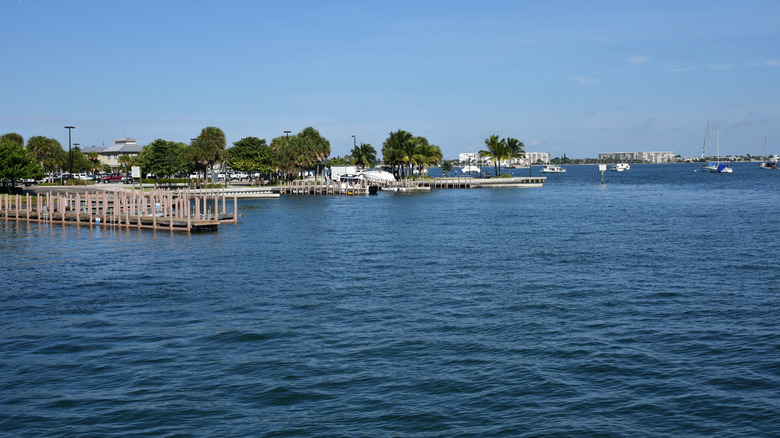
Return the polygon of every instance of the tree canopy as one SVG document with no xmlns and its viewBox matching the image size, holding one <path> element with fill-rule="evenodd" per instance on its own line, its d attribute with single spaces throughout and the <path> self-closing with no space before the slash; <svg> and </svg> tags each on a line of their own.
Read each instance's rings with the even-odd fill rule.
<svg viewBox="0 0 780 438">
<path fill-rule="evenodd" d="M 27 179 L 39 179 L 44 177 L 44 169 L 36 159 L 25 150 L 23 146 L 14 141 L 0 142 L 0 181 L 2 179 L 4 186 L 8 180 L 13 187 L 16 180 Z"/>
<path fill-rule="evenodd" d="M 20 134 L 16 133 L 8 133 L 1 136 L 0 137 L 0 143 L 9 142 L 11 142 L 21 146 L 24 147 L 24 140 L 22 136 Z"/>
<path fill-rule="evenodd" d="M 137 157 L 136 162 L 142 169 L 146 173 L 153 173 L 160 177 L 170 177 L 176 174 L 189 171 L 191 164 L 188 159 L 188 146 L 183 143 L 179 143 L 158 139 L 143 148 L 141 154 Z"/>
<path fill-rule="evenodd" d="M 406 131 L 400 130 L 391 132 L 383 144 L 382 152 L 385 164 L 390 165 L 397 176 L 404 172 L 406 176 L 411 175 L 412 171 L 416 166 L 420 172 L 424 172 L 427 168 L 440 162 L 443 157 L 441 150 L 438 146 L 430 144 L 425 137 L 416 137 Z"/>
<path fill-rule="evenodd" d="M 376 149 L 369 144 L 362 143 L 358 146 L 354 146 L 350 154 L 351 156 L 351 164 L 357 165 L 365 168 L 369 168 L 375 166 L 377 162 Z"/>
<path fill-rule="evenodd" d="M 63 169 L 68 161 L 68 155 L 56 139 L 49 138 L 42 136 L 35 136 L 28 139 L 26 150 L 37 159 L 46 172 L 54 172 Z"/>
<path fill-rule="evenodd" d="M 190 158 L 194 165 L 204 170 L 210 170 L 215 163 L 219 161 L 226 146 L 226 141 L 224 132 L 220 128 L 214 127 L 206 127 L 202 129 L 201 133 L 193 142 L 190 149 Z"/>
<path fill-rule="evenodd" d="M 500 139 L 498 135 L 490 135 L 485 141 L 485 149 L 478 152 L 481 156 L 490 159 L 493 163 L 496 171 L 496 175 L 499 175 L 501 171 L 501 162 L 505 161 L 510 164 L 513 159 L 522 158 L 525 156 L 524 144 L 515 138 L 509 137 Z"/>
<path fill-rule="evenodd" d="M 266 144 L 266 140 L 255 137 L 246 137 L 233 143 L 233 146 L 225 150 L 224 157 L 228 166 L 233 169 L 245 172 L 252 173 L 258 172 L 263 173 L 271 173 L 275 170 L 274 166 L 275 152 L 271 147 Z"/>
</svg>

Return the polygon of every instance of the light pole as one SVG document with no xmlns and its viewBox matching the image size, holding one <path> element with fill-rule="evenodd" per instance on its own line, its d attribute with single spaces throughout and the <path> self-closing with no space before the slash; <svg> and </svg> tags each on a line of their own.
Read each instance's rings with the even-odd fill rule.
<svg viewBox="0 0 780 438">
<path fill-rule="evenodd" d="M 73 143 L 73 147 L 76 148 L 78 148 L 80 144 L 78 143 Z M 72 157 L 70 158 L 71 160 L 71 169 L 72 167 Z"/>
<path fill-rule="evenodd" d="M 69 141 L 69 172 L 72 176 L 72 165 L 73 163 L 71 149 L 71 130 L 76 128 L 73 126 L 66 126 L 63 128 L 68 129 Z"/>
<path fill-rule="evenodd" d="M 352 135 L 353 141 L 353 147 L 356 148 L 356 136 L 354 135 Z"/>
</svg>

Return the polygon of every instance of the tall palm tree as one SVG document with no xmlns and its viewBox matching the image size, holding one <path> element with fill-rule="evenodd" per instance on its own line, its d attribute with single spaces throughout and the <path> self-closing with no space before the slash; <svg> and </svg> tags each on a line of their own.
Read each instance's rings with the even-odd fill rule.
<svg viewBox="0 0 780 438">
<path fill-rule="evenodd" d="M 521 159 L 525 157 L 525 153 L 524 144 L 518 140 L 512 137 L 508 137 L 503 140 L 506 146 L 506 157 L 507 161 L 511 164 L 512 160 L 517 159 Z"/>
<path fill-rule="evenodd" d="M 493 162 L 497 177 L 500 171 L 500 161 L 505 158 L 506 152 L 506 142 L 500 139 L 498 135 L 490 135 L 490 137 L 485 140 L 486 149 L 479 151 L 480 156 L 490 159 Z"/>
</svg>

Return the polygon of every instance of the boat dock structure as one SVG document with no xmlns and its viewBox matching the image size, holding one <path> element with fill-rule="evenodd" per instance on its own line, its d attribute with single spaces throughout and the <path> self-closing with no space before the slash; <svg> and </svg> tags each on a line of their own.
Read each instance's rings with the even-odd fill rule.
<svg viewBox="0 0 780 438">
<path fill-rule="evenodd" d="M 425 180 L 402 180 L 381 184 L 371 184 L 378 185 L 379 190 L 394 191 L 421 191 L 435 189 L 461 189 L 484 188 L 523 188 L 542 187 L 547 178 L 543 177 L 482 178 L 460 177 L 453 178 L 437 178 Z M 333 181 L 304 181 L 283 182 L 280 186 L 268 187 L 268 193 L 307 195 L 343 195 L 368 194 L 369 184 L 362 182 L 348 185 Z"/>
<path fill-rule="evenodd" d="M 216 231 L 221 223 L 237 223 L 237 197 L 232 198 L 232 211 L 228 211 L 228 197 L 223 191 L 215 190 L 193 193 L 189 190 L 170 190 L 156 189 L 150 191 L 134 190 L 65 192 L 53 191 L 38 194 L 35 198 L 29 193 L 21 195 L 8 195 L 0 199 L 0 219 L 41 223 L 114 226 L 130 229 L 134 228 L 192 232 L 207 231 Z"/>
<path fill-rule="evenodd" d="M 299 181 L 285 182 L 275 186 L 230 186 L 218 189 L 166 188 L 103 188 L 94 190 L 72 187 L 39 187 L 32 192 L 0 196 L 0 220 L 9 220 L 44 223 L 112 226 L 130 229 L 149 229 L 192 232 L 218 230 L 220 224 L 238 223 L 238 199 L 273 199 L 285 195 L 366 195 L 380 190 L 391 191 L 429 191 L 434 189 L 511 188 L 542 187 L 547 177 L 479 178 L 457 177 L 422 180 L 403 180 L 377 184 L 364 181 L 356 181 L 348 184 L 336 181 Z"/>
</svg>

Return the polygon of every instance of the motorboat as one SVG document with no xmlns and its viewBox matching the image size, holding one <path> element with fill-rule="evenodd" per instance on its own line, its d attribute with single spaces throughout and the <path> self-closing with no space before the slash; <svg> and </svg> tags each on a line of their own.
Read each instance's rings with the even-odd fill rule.
<svg viewBox="0 0 780 438">
<path fill-rule="evenodd" d="M 765 169 L 777 169 L 777 162 L 775 161 L 768 161 L 764 162 L 761 162 L 759 165 L 760 168 Z"/>
<path fill-rule="evenodd" d="M 616 171 L 620 172 L 623 171 L 630 170 L 630 165 L 627 163 L 617 163 L 610 168 L 611 171 Z"/>
<path fill-rule="evenodd" d="M 339 179 L 341 192 L 345 194 L 377 194 L 379 189 L 379 185 L 370 182 L 361 174 L 356 175 L 354 174 L 342 174 Z"/>
<path fill-rule="evenodd" d="M 566 169 L 560 166 L 556 165 L 545 165 L 541 171 L 543 173 L 565 173 Z"/>
</svg>

